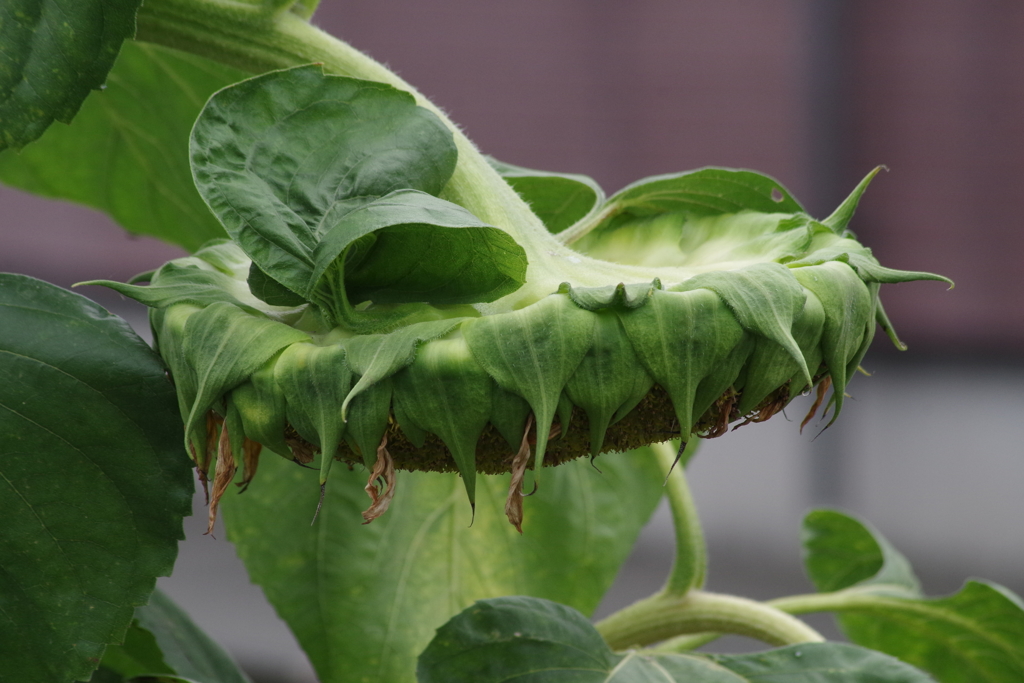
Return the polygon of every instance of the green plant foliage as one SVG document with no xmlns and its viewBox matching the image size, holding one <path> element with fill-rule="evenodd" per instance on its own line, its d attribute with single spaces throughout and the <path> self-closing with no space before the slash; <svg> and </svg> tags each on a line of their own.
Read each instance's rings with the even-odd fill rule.
<svg viewBox="0 0 1024 683">
<path fill-rule="evenodd" d="M 3 582 L 3 608 L 0 613 L 0 680 L 21 683 L 87 679 L 110 643 L 121 642 L 136 606 L 145 604 L 158 576 L 169 574 L 182 536 L 181 518 L 191 513 L 192 478 L 181 450 L 181 428 L 172 387 L 157 356 L 119 319 L 82 297 L 28 277 L 0 274 L 0 508 L 0 576 Z"/>
<path fill-rule="evenodd" d="M 129 232 L 154 236 L 193 251 L 212 238 L 224 236 L 224 231 L 196 191 L 188 161 L 188 137 L 197 114 L 212 92 L 245 76 L 242 72 L 202 58 L 153 45 L 126 42 L 103 90 L 91 94 L 70 126 L 54 126 L 38 141 L 17 154 L 11 151 L 0 154 L 0 182 L 38 194 L 78 202 L 106 212 Z M 68 4 L 116 6 L 118 2 L 76 3 Z"/>
<path fill-rule="evenodd" d="M 820 510 L 810 513 L 804 523 L 805 564 L 814 583 L 821 590 L 837 591 L 834 601 L 843 630 L 853 642 L 888 653 L 931 672 L 941 683 L 1009 683 L 1024 680 L 1024 600 L 1004 587 L 988 582 L 970 579 L 957 594 L 942 598 L 924 598 L 907 561 L 880 534 L 856 518 L 835 511 Z"/>
<path fill-rule="evenodd" d="M 155 589 L 148 604 L 136 609 L 135 617 L 124 644 L 109 648 L 102 665 L 126 679 L 149 678 L 156 674 L 170 675 L 201 683 L 250 683 L 250 679 L 238 667 L 227 653 L 213 641 L 162 591 Z"/>
<path fill-rule="evenodd" d="M 907 559 L 900 553 L 876 530 L 864 521 L 833 510 L 815 510 L 806 515 L 803 524 L 804 563 L 809 577 L 820 592 L 838 591 L 859 584 L 869 585 L 874 584 L 884 585 L 890 590 L 903 590 L 908 597 L 920 597 L 920 584 Z"/>
<path fill-rule="evenodd" d="M 602 475 L 582 460 L 547 472 L 544 486 L 524 513 L 529 533 L 519 536 L 500 512 L 509 477 L 477 477 L 476 492 L 481 504 L 474 519 L 464 501 L 463 485 L 455 474 L 400 473 L 399 490 L 387 514 L 368 525 L 361 525 L 360 511 L 366 507 L 366 472 L 335 467 L 317 523 L 309 525 L 317 504 L 316 473 L 274 457 L 261 464 L 262 478 L 243 495 L 225 497 L 223 505 L 229 535 L 255 582 L 261 585 L 280 615 L 289 623 L 324 683 L 366 680 L 400 683 L 412 680 L 416 658 L 442 623 L 477 599 L 509 594 L 527 594 L 558 600 L 588 613 L 595 609 L 660 498 L 663 477 L 651 455 L 639 452 L 602 458 Z"/>
<path fill-rule="evenodd" d="M 518 167 L 488 157 L 488 161 L 530 206 L 534 213 L 539 217 L 551 233 L 558 233 L 589 216 L 596 211 L 605 200 L 605 193 L 594 180 L 586 176 L 575 174 L 561 174 Z"/>
<path fill-rule="evenodd" d="M 437 198 L 455 169 L 457 154 L 451 133 L 435 115 L 416 105 L 412 96 L 383 84 L 326 75 L 315 65 L 268 74 L 236 85 L 212 98 L 195 125 L 191 146 L 197 188 L 228 231 L 263 273 L 307 300 L 324 304 L 324 295 L 317 292 L 323 282 L 329 302 L 322 307 L 343 318 L 346 296 L 354 305 L 371 298 L 380 303 L 423 301 L 444 304 L 491 301 L 520 287 L 525 275 L 526 255 L 508 233 L 482 223 L 463 208 Z"/>
<path fill-rule="evenodd" d="M 142 0 L 6 0 L 0 7 L 0 109 L 0 151 L 9 147 L 18 149 L 38 138 L 55 121 L 70 122 L 90 91 L 102 86 L 124 40 L 133 36 L 135 31 L 135 14 Z"/>
<path fill-rule="evenodd" d="M 760 653 L 724 656 L 672 655 L 636 653 L 615 654 L 581 613 L 563 605 L 535 598 L 509 597 L 477 602 L 444 625 L 419 659 L 417 671 L 419 683 L 496 683 L 513 680 L 531 683 L 558 681 L 581 683 L 620 681 L 624 683 L 749 683 L 772 681 L 794 683 L 927 683 L 929 676 L 893 658 L 855 646 L 836 643 L 808 643 Z"/>
</svg>

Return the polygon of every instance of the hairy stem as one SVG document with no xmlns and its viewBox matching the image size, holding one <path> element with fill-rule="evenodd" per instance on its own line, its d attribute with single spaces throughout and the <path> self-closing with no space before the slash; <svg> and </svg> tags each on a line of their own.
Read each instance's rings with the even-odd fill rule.
<svg viewBox="0 0 1024 683">
<path fill-rule="evenodd" d="M 667 595 L 682 596 L 692 589 L 702 588 L 705 580 L 707 559 L 706 546 L 696 507 L 685 476 L 684 461 L 675 467 L 679 454 L 672 441 L 652 445 L 666 478 L 665 487 L 673 518 L 676 546 L 673 566 L 663 591 Z M 699 441 L 693 438 L 688 446 L 688 452 L 682 460 L 688 460 Z"/>
<path fill-rule="evenodd" d="M 735 634 L 754 638 L 772 645 L 780 646 L 808 642 L 821 642 L 825 640 L 819 633 L 803 622 L 773 606 L 748 599 L 696 590 L 692 590 L 683 596 L 670 595 L 663 592 L 635 603 L 599 622 L 596 627 L 611 648 L 618 650 L 646 646 L 681 635 L 711 632 Z"/>
</svg>

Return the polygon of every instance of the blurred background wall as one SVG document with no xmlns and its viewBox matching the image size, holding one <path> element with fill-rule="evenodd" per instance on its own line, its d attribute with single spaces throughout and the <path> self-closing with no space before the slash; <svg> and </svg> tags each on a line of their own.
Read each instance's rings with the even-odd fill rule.
<svg viewBox="0 0 1024 683">
<path fill-rule="evenodd" d="M 829 0 L 704 0 L 631 3 L 602 0 L 521 0 L 515 3 L 324 0 L 315 23 L 385 62 L 448 112 L 484 151 L 512 164 L 591 175 L 610 192 L 644 176 L 714 165 L 756 169 L 780 179 L 818 217 L 826 216 L 865 173 L 881 163 L 889 168 L 868 191 L 852 227 L 885 266 L 942 273 L 957 281 L 952 292 L 935 282 L 884 286 L 881 298 L 910 351 L 898 355 L 883 334 L 863 364 L 874 376 L 854 379 L 842 420 L 826 432 L 798 431 L 801 405 L 769 424 L 749 427 L 707 445 L 690 470 L 711 547 L 711 588 L 765 597 L 809 589 L 799 569 L 799 520 L 812 505 L 838 505 L 867 517 L 911 557 L 931 594 L 953 592 L 967 575 L 981 575 L 1024 593 L 1024 278 L 1020 277 L 1024 232 L 1018 203 L 1024 198 L 1024 3 L 1014 0 Z M 100 214 L 0 187 L 0 270 L 22 272 L 65 286 L 87 278 L 124 279 L 182 253 L 179 249 L 125 234 Z M 178 570 L 161 584 L 264 680 L 311 680 L 308 665 L 247 580 L 227 543 L 200 537 L 202 520 L 193 518 Z M 657 589 L 669 566 L 672 540 L 666 515 L 657 515 L 602 612 Z M 144 328 L 144 312 L 98 289 L 87 293 Z M 249 609 L 244 635 L 233 625 Z"/>
</svg>

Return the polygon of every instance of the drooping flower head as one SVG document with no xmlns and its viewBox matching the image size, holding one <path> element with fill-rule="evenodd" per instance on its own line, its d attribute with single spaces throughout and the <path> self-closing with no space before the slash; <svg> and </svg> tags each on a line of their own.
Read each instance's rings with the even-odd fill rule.
<svg viewBox="0 0 1024 683">
<path fill-rule="evenodd" d="M 734 422 L 763 422 L 804 391 L 832 387 L 833 421 L 842 407 L 844 388 L 872 340 L 877 322 L 898 342 L 878 299 L 879 284 L 944 277 L 883 268 L 846 228 L 873 172 L 829 218 L 815 221 L 776 181 L 753 172 L 714 168 L 644 179 L 607 198 L 589 178 L 540 172 L 501 164 L 458 146 L 446 125 L 406 93 L 380 83 L 324 75 L 316 65 L 270 73 L 222 90 L 209 101 L 193 131 L 191 154 L 196 185 L 230 237 L 165 265 L 149 277 L 149 286 L 104 283 L 150 306 L 157 345 L 176 383 L 188 448 L 204 478 L 216 459 L 212 510 L 242 464 L 244 485 L 252 480 L 263 447 L 305 465 L 320 456 L 321 487 L 336 459 L 369 469 L 367 521 L 383 513 L 396 489 L 396 470 L 459 471 L 473 504 L 476 473 L 513 473 L 506 513 L 517 527 L 521 524 L 522 482 L 528 467 L 538 479 L 542 466 L 689 435 L 719 436 Z"/>
</svg>

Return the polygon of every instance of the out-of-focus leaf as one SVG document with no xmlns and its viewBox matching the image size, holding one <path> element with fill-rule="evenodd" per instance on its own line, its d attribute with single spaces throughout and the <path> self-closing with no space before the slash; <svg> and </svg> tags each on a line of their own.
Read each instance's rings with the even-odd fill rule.
<svg viewBox="0 0 1024 683">
<path fill-rule="evenodd" d="M 107 644 L 121 641 L 138 605 L 145 604 L 158 576 L 169 574 L 177 553 L 177 541 L 183 537 L 181 519 L 190 512 L 193 483 L 187 460 L 181 448 L 181 427 L 173 391 L 159 358 L 119 319 L 80 296 L 27 277 L 0 274 L 0 520 L 0 596 L 0 681 L 16 683 L 86 680 L 99 664 Z"/>
<path fill-rule="evenodd" d="M 803 522 L 804 563 L 808 574 L 817 589 L 822 592 L 838 591 L 859 584 L 878 584 L 887 586 L 891 590 L 900 590 L 910 597 L 920 597 L 920 585 L 907 559 L 900 553 L 876 530 L 865 522 L 837 511 L 824 509 L 809 512 Z"/>
<path fill-rule="evenodd" d="M 238 667 L 225 650 L 209 638 L 191 619 L 185 612 L 160 590 L 155 590 L 147 606 L 137 608 L 134 622 L 125 643 L 119 647 L 120 651 L 132 661 L 130 669 L 119 658 L 111 658 L 109 651 L 102 664 L 129 678 L 150 674 L 174 674 L 201 683 L 251 683 L 249 679 Z M 154 659 L 154 649 L 161 656 L 160 660 Z"/>
<path fill-rule="evenodd" d="M 163 654 L 152 633 L 139 626 L 137 618 L 127 630 L 123 644 L 109 646 L 104 655 L 99 672 L 106 670 L 112 675 L 118 675 L 121 679 L 142 674 L 173 673 L 173 669 L 164 661 Z"/>
<path fill-rule="evenodd" d="M 883 654 L 844 643 L 807 643 L 759 653 L 725 656 L 644 654 L 637 652 L 616 655 L 582 614 L 566 606 L 544 600 L 518 596 L 479 601 L 446 623 L 420 657 L 417 672 L 419 683 L 544 683 L 555 680 L 576 683 L 756 683 L 768 682 L 805 683 L 928 683 L 928 675 Z"/>
<path fill-rule="evenodd" d="M 142 0 L 5 0 L 0 6 L 0 98 L 0 151 L 9 147 L 18 149 L 39 137 L 55 120 L 69 123 L 91 90 L 101 87 L 117 56 L 123 41 L 135 34 L 135 14 Z"/>
<path fill-rule="evenodd" d="M 203 104 L 214 91 L 247 75 L 207 59 L 150 44 L 127 42 L 103 89 L 90 95 L 70 126 L 54 126 L 37 142 L 16 155 L 12 150 L 0 154 L 0 182 L 40 195 L 73 201 L 104 211 L 128 231 L 156 237 L 194 251 L 211 238 L 223 237 L 225 232 L 196 191 L 188 161 L 188 139 L 193 124 Z"/>
<path fill-rule="evenodd" d="M 829 509 L 810 512 L 804 523 L 805 565 L 818 588 L 836 590 L 833 599 L 841 627 L 852 641 L 893 655 L 926 670 L 942 683 L 1015 683 L 1024 680 L 1024 602 L 1008 589 L 992 583 L 970 579 L 956 595 L 940 598 L 921 598 L 917 582 L 907 561 L 879 533 L 856 518 Z"/>
<path fill-rule="evenodd" d="M 309 526 L 318 500 L 317 473 L 275 457 L 261 461 L 260 482 L 241 496 L 226 496 L 222 503 L 228 531 L 253 580 L 262 586 L 280 615 L 288 622 L 325 683 L 365 680 L 406 683 L 414 680 L 415 660 L 443 622 L 478 599 L 510 594 L 529 594 L 558 600 L 589 613 L 597 606 L 660 498 L 662 477 L 653 458 L 642 451 L 602 457 L 602 475 L 582 460 L 546 471 L 544 484 L 525 511 L 524 535 L 517 534 L 501 512 L 508 488 L 509 476 L 476 476 L 477 512 L 473 520 L 461 480 L 457 475 L 398 472 L 396 495 L 387 514 L 364 526 L 360 513 L 370 502 L 363 490 L 368 472 L 335 467 L 328 482 L 324 504 L 314 525 Z"/>
</svg>

